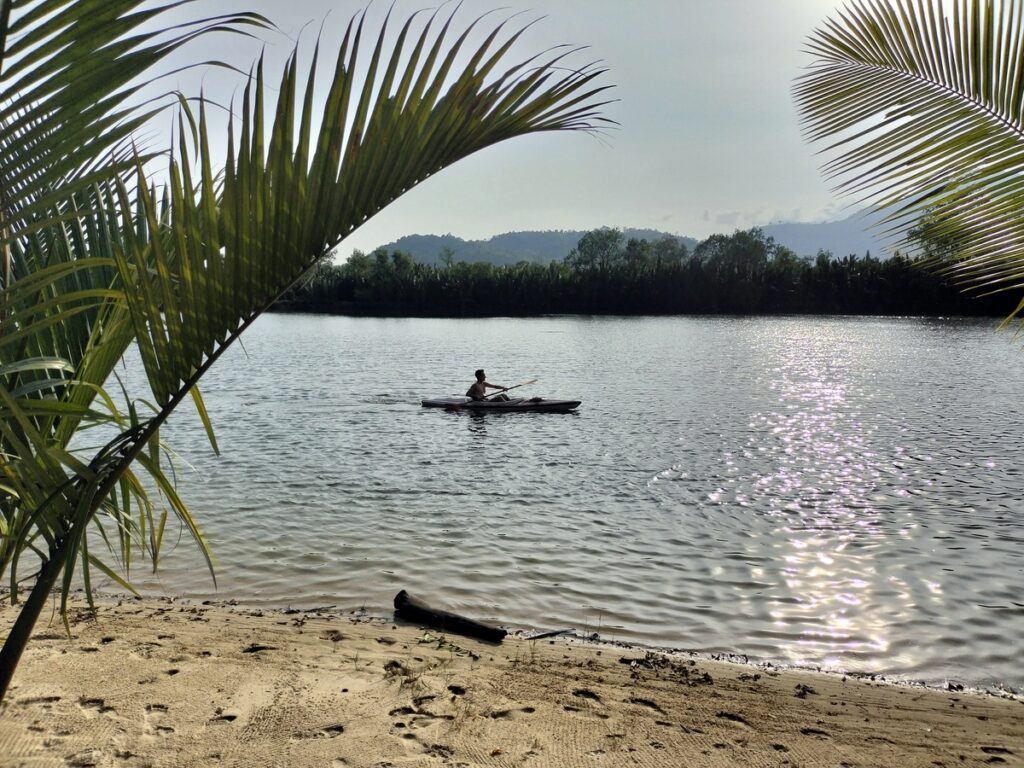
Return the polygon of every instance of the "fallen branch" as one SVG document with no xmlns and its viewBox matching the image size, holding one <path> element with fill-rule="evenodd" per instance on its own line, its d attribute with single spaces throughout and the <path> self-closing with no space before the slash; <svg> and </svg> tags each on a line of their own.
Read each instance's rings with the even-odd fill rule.
<svg viewBox="0 0 1024 768">
<path fill-rule="evenodd" d="M 504 629 L 496 628 L 448 611 L 433 608 L 421 600 L 410 595 L 402 589 L 394 598 L 395 614 L 397 618 L 416 623 L 424 624 L 438 629 L 492 642 L 501 642 L 507 633 Z"/>
</svg>

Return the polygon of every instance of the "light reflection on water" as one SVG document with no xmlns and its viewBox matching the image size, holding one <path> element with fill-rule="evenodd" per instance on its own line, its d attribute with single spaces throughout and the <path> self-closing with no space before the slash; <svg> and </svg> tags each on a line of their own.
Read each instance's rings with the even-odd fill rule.
<svg viewBox="0 0 1024 768">
<path fill-rule="evenodd" d="M 185 491 L 221 559 L 216 594 L 188 546 L 173 552 L 148 588 L 267 605 L 335 605 L 383 613 L 402 587 L 467 613 L 511 625 L 586 629 L 619 639 L 940 681 L 947 676 L 968 682 L 1021 687 L 1024 630 L 1021 461 L 1014 449 L 1023 424 L 1014 391 L 1024 366 L 1019 349 L 990 322 L 835 318 L 562 318 L 468 321 L 267 316 L 208 378 L 205 393 L 225 456 L 209 458 L 194 418 L 181 414 L 167 437 L 197 465 Z M 584 399 L 579 414 L 500 416 L 444 413 L 418 408 L 419 397 L 461 391 L 481 364 L 502 385 L 540 376 L 531 394 Z"/>
<path fill-rule="evenodd" d="M 817 662 L 838 667 L 846 656 L 886 655 L 889 650 L 887 622 L 860 609 L 876 602 L 871 542 L 885 536 L 870 498 L 872 488 L 878 488 L 879 475 L 865 435 L 861 409 L 869 399 L 863 390 L 847 395 L 852 369 L 872 365 L 862 350 L 847 349 L 833 327 L 832 333 L 802 334 L 798 342 L 781 345 L 777 352 L 783 364 L 775 369 L 769 389 L 777 393 L 782 412 L 761 414 L 751 432 L 769 432 L 771 440 L 751 438 L 751 449 L 761 448 L 771 459 L 776 472 L 759 476 L 753 485 L 768 501 L 768 517 L 777 524 L 782 575 L 795 602 L 773 604 L 770 612 L 777 628 L 795 627 L 800 635 L 779 646 L 785 658 L 797 663 Z M 887 599 L 903 603 L 906 593 L 898 593 Z M 832 486 L 826 494 L 820 488 Z"/>
</svg>

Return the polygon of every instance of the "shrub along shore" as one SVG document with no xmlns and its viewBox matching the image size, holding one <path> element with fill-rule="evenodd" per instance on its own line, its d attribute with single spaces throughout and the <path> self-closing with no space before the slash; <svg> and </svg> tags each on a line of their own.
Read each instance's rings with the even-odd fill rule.
<svg viewBox="0 0 1024 768">
<path fill-rule="evenodd" d="M 680 654 L 651 653 L 632 647 L 510 637 L 495 645 L 408 624 L 299 611 L 273 612 L 148 598 L 100 601 L 95 615 L 81 606 L 72 610 L 70 639 L 58 619 L 38 625 L 0 715 L 0 766 L 346 766 L 514 766 L 643 765 L 655 768 L 685 765 L 820 765 L 983 766 L 1018 763 L 1024 756 L 1024 701 L 984 694 L 927 689 L 843 676 L 722 662 Z M 15 611 L 0 608 L 0 635 L 7 632 Z"/>
</svg>

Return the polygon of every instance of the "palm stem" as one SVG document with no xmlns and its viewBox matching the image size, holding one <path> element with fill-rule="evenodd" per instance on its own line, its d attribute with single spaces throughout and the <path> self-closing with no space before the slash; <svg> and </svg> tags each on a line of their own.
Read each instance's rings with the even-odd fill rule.
<svg viewBox="0 0 1024 768">
<path fill-rule="evenodd" d="M 42 566 L 38 579 L 33 587 L 0 651 L 0 703 L 4 700 L 19 661 L 32 633 L 34 627 L 63 569 L 66 544 L 60 539 L 51 551 L 49 558 Z"/>
</svg>

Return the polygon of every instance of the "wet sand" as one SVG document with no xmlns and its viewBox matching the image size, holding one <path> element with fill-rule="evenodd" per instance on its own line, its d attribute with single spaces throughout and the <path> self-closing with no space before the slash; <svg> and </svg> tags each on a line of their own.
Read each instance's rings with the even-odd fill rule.
<svg viewBox="0 0 1024 768">
<path fill-rule="evenodd" d="M 0 714 L 0 766 L 124 766 L 334 766 L 338 768 L 632 766 L 959 766 L 1024 765 L 1024 702 L 991 695 L 917 688 L 848 677 L 650 653 L 640 649 L 510 637 L 498 645 L 388 621 L 297 612 L 278 613 L 154 600 L 101 603 L 95 616 L 80 608 L 73 611 L 71 640 L 58 620 L 41 619 Z M 0 610 L 0 635 L 5 635 L 16 613 L 7 605 Z"/>
</svg>

